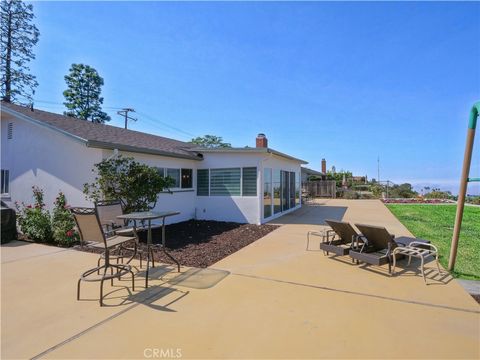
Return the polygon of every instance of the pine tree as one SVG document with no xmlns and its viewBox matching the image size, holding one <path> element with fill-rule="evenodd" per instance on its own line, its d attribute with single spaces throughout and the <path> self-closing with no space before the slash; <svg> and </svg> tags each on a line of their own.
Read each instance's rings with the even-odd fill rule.
<svg viewBox="0 0 480 360">
<path fill-rule="evenodd" d="M 38 42 L 39 34 L 39 30 L 32 22 L 34 17 L 32 4 L 27 5 L 19 0 L 2 0 L 0 4 L 1 23 L 0 26 L 0 46 L 1 62 L 0 66 L 1 74 L 1 96 L 4 101 L 8 102 L 31 103 L 33 95 L 38 84 L 35 76 L 29 73 L 30 69 L 27 65 L 31 60 L 35 59 L 35 55 L 32 50 L 33 46 Z"/>
<path fill-rule="evenodd" d="M 111 119 L 106 113 L 102 111 L 101 106 L 103 103 L 103 97 L 100 96 L 101 92 L 101 87 L 104 83 L 103 79 L 94 68 L 83 64 L 72 64 L 69 75 L 64 76 L 68 87 L 63 93 L 65 100 L 64 104 L 68 110 L 64 112 L 65 115 L 72 116 L 77 118 L 91 121 L 97 123 L 103 123 Z"/>
</svg>

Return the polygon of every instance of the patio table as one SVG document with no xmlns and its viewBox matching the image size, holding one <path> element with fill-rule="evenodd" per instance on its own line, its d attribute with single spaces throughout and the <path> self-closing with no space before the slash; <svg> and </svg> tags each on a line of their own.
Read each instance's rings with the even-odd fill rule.
<svg viewBox="0 0 480 360">
<path fill-rule="evenodd" d="M 177 266 L 178 272 L 180 272 L 180 264 L 172 255 L 167 252 L 165 244 L 165 218 L 171 216 L 180 214 L 180 212 L 174 211 L 157 212 L 149 211 L 144 212 L 135 212 L 128 214 L 123 214 L 116 217 L 120 219 L 125 219 L 132 220 L 134 224 L 134 228 L 136 232 L 137 221 L 147 221 L 148 226 L 147 235 L 147 265 L 145 283 L 145 287 L 148 288 L 149 265 L 150 261 L 150 257 L 152 244 L 151 221 L 155 219 L 162 219 L 162 242 L 161 246 L 163 251 L 168 257 L 174 261 Z"/>
</svg>

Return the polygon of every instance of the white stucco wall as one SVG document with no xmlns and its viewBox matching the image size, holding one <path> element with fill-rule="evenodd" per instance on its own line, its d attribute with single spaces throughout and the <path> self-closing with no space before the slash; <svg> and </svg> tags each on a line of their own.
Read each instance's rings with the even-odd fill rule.
<svg viewBox="0 0 480 360">
<path fill-rule="evenodd" d="M 33 201 L 32 186 L 36 185 L 44 190 L 44 200 L 48 209 L 53 208 L 53 203 L 60 191 L 65 193 L 69 204 L 77 206 L 88 206 L 92 205 L 85 198 L 83 192 L 83 184 L 94 179 L 91 170 L 94 163 L 100 161 L 102 154 L 101 150 L 89 148 L 78 141 L 38 125 L 10 117 L 2 113 L 1 126 L 1 168 L 10 170 L 10 197 L 1 197 L 8 205 L 14 207 L 15 200 L 30 205 Z M 7 139 L 7 129 L 8 123 L 13 123 L 13 139 Z"/>
</svg>

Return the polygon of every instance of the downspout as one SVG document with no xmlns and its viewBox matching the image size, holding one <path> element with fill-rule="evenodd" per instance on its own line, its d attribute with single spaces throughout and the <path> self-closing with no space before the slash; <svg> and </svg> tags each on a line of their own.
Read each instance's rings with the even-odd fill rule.
<svg viewBox="0 0 480 360">
<path fill-rule="evenodd" d="M 450 271 L 454 269 L 458 246 L 458 242 L 462 223 L 466 194 L 468 182 L 480 181 L 480 178 L 469 178 L 469 174 L 472 156 L 477 121 L 480 111 L 480 100 L 473 105 L 470 114 L 466 142 L 463 166 L 457 203 L 457 208 L 454 229 L 452 238 L 450 255 L 448 269 Z"/>
</svg>

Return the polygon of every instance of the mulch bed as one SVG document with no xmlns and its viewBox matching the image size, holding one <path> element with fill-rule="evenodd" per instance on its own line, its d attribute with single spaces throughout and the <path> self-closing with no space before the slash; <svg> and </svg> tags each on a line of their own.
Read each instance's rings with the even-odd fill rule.
<svg viewBox="0 0 480 360">
<path fill-rule="evenodd" d="M 165 226 L 166 236 L 166 246 L 172 256 L 179 261 L 181 265 L 193 267 L 207 267 L 261 238 L 279 227 L 275 225 L 263 225 L 241 224 L 237 223 L 199 220 L 191 220 Z M 173 264 L 173 262 L 163 253 L 161 249 L 154 247 L 154 260 L 163 263 Z M 155 244 L 161 244 L 161 228 L 152 228 L 152 242 Z M 144 249 L 144 259 L 146 256 L 146 241 L 147 235 L 146 231 L 139 232 L 140 244 L 140 249 Z M 74 249 L 90 252 L 103 252 L 94 249 L 75 246 Z"/>
</svg>

